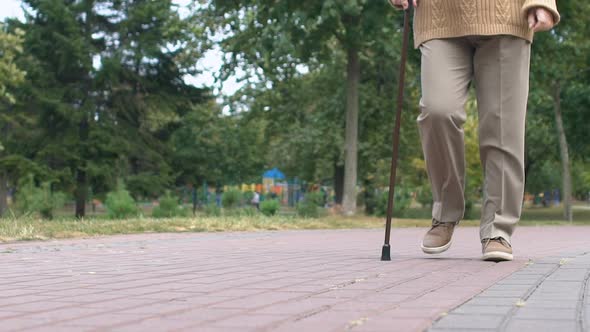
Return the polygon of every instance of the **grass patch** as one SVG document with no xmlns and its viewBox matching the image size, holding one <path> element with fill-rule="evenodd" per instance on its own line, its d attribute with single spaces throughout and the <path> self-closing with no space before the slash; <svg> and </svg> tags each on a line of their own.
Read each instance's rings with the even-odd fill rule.
<svg viewBox="0 0 590 332">
<path fill-rule="evenodd" d="M 232 216 L 228 215 L 215 217 L 182 217 L 159 219 L 139 217 L 130 219 L 116 220 L 101 218 L 93 218 L 81 220 L 70 218 L 62 218 L 51 220 L 46 220 L 29 217 L 0 219 L 0 242 L 15 241 L 78 238 L 123 234 L 181 232 L 255 231 L 272 230 L 357 229 L 382 228 L 384 224 L 384 218 L 361 216 L 347 218 L 339 216 L 328 216 L 316 219 L 306 218 L 301 218 L 291 215 L 280 215 L 269 217 L 258 214 L 250 215 L 238 215 Z M 561 221 L 561 209 L 529 209 L 524 212 L 520 226 L 571 225 L 569 222 Z M 430 227 L 430 219 L 409 218 L 407 219 L 394 219 L 394 227 L 402 228 L 413 227 Z M 574 214 L 576 218 L 573 225 L 590 225 L 590 211 L 584 210 L 576 210 Z M 479 226 L 479 220 L 466 220 L 461 222 L 461 226 Z"/>
<path fill-rule="evenodd" d="M 523 211 L 521 219 L 524 221 L 548 221 L 552 222 L 562 220 L 563 218 L 563 207 L 552 207 L 550 208 L 530 208 Z M 573 212 L 573 216 L 574 222 L 583 222 L 590 223 L 590 209 L 583 206 L 578 207 L 574 206 Z"/>
<path fill-rule="evenodd" d="M 345 218 L 337 217 L 329 217 L 316 219 L 300 218 L 288 216 L 280 216 L 268 217 L 261 215 L 254 216 L 233 216 L 159 219 L 151 218 L 136 218 L 119 220 L 97 219 L 86 219 L 82 220 L 66 219 L 45 220 L 33 218 L 13 218 L 0 220 L 0 241 L 38 240 L 72 238 L 122 234 L 149 233 L 182 232 L 211 232 L 234 231 L 285 230 L 371 228 L 380 227 L 383 223 L 381 219 L 366 217 Z"/>
</svg>

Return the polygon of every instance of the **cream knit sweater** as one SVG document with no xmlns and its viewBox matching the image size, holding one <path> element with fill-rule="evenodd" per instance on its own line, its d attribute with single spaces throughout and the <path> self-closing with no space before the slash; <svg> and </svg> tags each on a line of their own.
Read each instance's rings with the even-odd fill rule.
<svg viewBox="0 0 590 332">
<path fill-rule="evenodd" d="M 511 35 L 532 41 L 534 32 L 528 28 L 527 15 L 529 9 L 536 7 L 544 7 L 552 13 L 556 24 L 560 21 L 560 17 L 556 5 L 556 0 L 420 0 L 415 11 L 414 24 L 414 38 L 415 46 L 419 47 L 423 42 L 433 39 L 457 37 L 471 35 Z"/>
</svg>

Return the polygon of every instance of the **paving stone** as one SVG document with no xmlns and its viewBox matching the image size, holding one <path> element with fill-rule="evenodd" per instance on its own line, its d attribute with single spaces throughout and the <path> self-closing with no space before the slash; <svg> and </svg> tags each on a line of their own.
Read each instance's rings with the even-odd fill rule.
<svg viewBox="0 0 590 332">
<path fill-rule="evenodd" d="M 230 327 L 262 328 L 266 326 L 272 326 L 273 324 L 277 324 L 288 319 L 289 319 L 290 315 L 271 315 L 249 314 L 245 314 L 241 315 L 237 315 L 218 321 L 206 326 L 221 327 Z"/>
<path fill-rule="evenodd" d="M 567 320 L 576 321 L 576 310 L 573 308 L 569 308 L 564 309 L 560 308 L 538 308 L 524 307 L 517 312 L 512 319 L 526 319 L 561 320 Z"/>
<path fill-rule="evenodd" d="M 538 279 L 506 279 L 496 283 L 496 285 L 500 286 L 505 285 L 512 285 L 529 286 L 533 285 L 537 280 Z"/>
<path fill-rule="evenodd" d="M 575 308 L 578 306 L 577 301 L 558 299 L 560 300 L 550 299 L 541 299 L 535 298 L 537 299 L 530 299 L 526 301 L 526 307 L 543 308 Z"/>
<path fill-rule="evenodd" d="M 504 298 L 521 298 L 525 295 L 526 291 L 520 290 L 487 290 L 477 295 L 480 297 Z"/>
<path fill-rule="evenodd" d="M 296 301 L 290 301 L 290 302 L 275 306 L 269 306 L 253 310 L 252 312 L 258 314 L 286 314 L 297 315 L 308 312 L 313 312 L 335 307 L 341 303 L 347 303 L 346 307 L 338 307 L 346 311 L 356 308 L 364 308 L 370 310 L 382 307 L 382 303 L 377 303 L 372 308 L 367 308 L 367 304 L 362 305 L 355 301 L 343 301 L 338 299 L 322 298 L 307 298 Z"/>
<path fill-rule="evenodd" d="M 506 332 L 544 332 L 567 331 L 576 331 L 576 321 L 560 320 L 547 320 L 539 318 L 535 320 L 525 319 L 514 320 L 510 322 L 506 329 Z"/>
<path fill-rule="evenodd" d="M 586 270 L 580 269 L 559 269 L 563 261 L 555 259 L 552 267 L 550 261 L 545 262 L 547 274 L 536 280 L 529 278 L 539 272 L 539 268 L 531 265 L 503 280 L 456 309 L 435 323 L 431 331 L 444 330 L 454 330 L 455 325 L 458 328 L 478 328 L 478 326 L 460 326 L 463 322 L 456 317 L 462 315 L 466 321 L 474 317 L 487 317 L 486 314 L 495 315 L 503 321 L 508 321 L 508 331 L 538 331 L 540 326 L 541 330 L 553 331 L 560 328 L 564 331 L 575 328 L 582 284 L 580 280 L 586 277 Z M 510 296 L 521 293 L 520 300 L 515 298 L 519 302 L 501 306 L 503 302 L 516 300 Z M 535 322 L 527 326 L 527 321 Z M 479 328 L 485 327 L 481 324 Z M 528 289 L 526 283 L 529 282 Z"/>
<path fill-rule="evenodd" d="M 437 328 L 439 327 L 435 328 L 428 329 L 429 332 L 450 332 L 448 331 L 457 332 L 486 332 L 497 331 L 497 329 L 493 329 L 473 328 L 464 329 L 458 328 L 448 328 L 450 329 L 442 328 Z"/>
<path fill-rule="evenodd" d="M 514 306 L 522 299 L 519 297 L 503 298 L 483 297 L 476 297 L 465 303 L 465 305 L 476 306 Z"/>
<path fill-rule="evenodd" d="M 379 258 L 382 230 L 300 231 L 279 232 L 127 235 L 92 239 L 10 244 L 12 254 L 4 256 L 0 273 L 0 330 L 25 329 L 32 331 L 147 331 L 343 331 L 423 331 L 444 313 L 450 313 L 435 324 L 432 330 L 459 331 L 464 328 L 475 331 L 495 326 L 507 314 L 515 310 L 514 322 L 535 320 L 536 316 L 567 319 L 575 296 L 581 289 L 590 259 L 578 253 L 590 251 L 587 235 L 590 227 L 565 228 L 551 227 L 520 228 L 513 241 L 517 260 L 498 264 L 481 261 L 477 228 L 460 227 L 455 231 L 453 248 L 442 255 L 425 256 L 418 245 L 426 229 L 394 229 L 392 245 L 393 262 L 380 262 Z M 543 281 L 524 307 L 516 307 L 516 302 L 558 265 L 557 273 Z M 559 309 L 547 314 L 547 304 Z M 570 258 L 565 264 L 557 265 L 565 257 Z M 8 246 L 0 244 L 0 252 Z"/>
<path fill-rule="evenodd" d="M 411 319 L 397 318 L 380 317 L 376 318 L 370 318 L 360 326 L 356 326 L 353 328 L 348 327 L 351 331 L 360 332 L 382 332 L 401 331 L 399 332 L 408 331 L 422 331 L 430 325 L 430 321 L 425 319 Z"/>
<path fill-rule="evenodd" d="M 496 306 L 474 305 L 464 305 L 452 310 L 453 314 L 474 315 L 497 315 L 504 316 L 510 312 L 514 307 L 513 305 L 507 306 Z"/>
<path fill-rule="evenodd" d="M 488 316 L 484 315 L 462 315 L 450 314 L 441 320 L 436 324 L 436 328 L 451 329 L 471 329 L 473 328 L 494 329 L 499 327 L 503 320 L 503 316 L 491 315 Z"/>
<path fill-rule="evenodd" d="M 580 294 L 573 294 L 554 292 L 546 292 L 542 293 L 538 292 L 533 293 L 528 300 L 529 301 L 533 301 L 540 300 L 538 301 L 549 300 L 565 300 L 575 302 L 580 298 Z"/>
<path fill-rule="evenodd" d="M 489 291 L 520 291 L 524 293 L 530 289 L 530 285 L 526 284 L 519 285 L 505 284 L 497 284 L 493 286 L 492 286 L 487 289 Z"/>
</svg>

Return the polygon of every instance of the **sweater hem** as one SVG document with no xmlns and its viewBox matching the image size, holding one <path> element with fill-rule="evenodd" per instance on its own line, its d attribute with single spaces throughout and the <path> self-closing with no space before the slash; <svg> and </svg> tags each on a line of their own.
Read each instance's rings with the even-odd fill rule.
<svg viewBox="0 0 590 332">
<path fill-rule="evenodd" d="M 420 47 L 420 45 L 427 41 L 434 39 L 440 39 L 461 37 L 470 36 L 480 36 L 503 35 L 510 35 L 524 39 L 530 42 L 533 42 L 533 31 L 527 27 L 504 25 L 499 24 L 497 25 L 480 25 L 462 26 L 458 28 L 452 28 L 446 27 L 446 28 L 423 31 L 414 35 L 414 46 L 416 49 Z"/>
</svg>

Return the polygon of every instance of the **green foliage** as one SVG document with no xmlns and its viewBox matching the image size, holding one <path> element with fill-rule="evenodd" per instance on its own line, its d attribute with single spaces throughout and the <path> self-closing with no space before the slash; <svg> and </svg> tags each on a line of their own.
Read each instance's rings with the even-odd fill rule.
<svg viewBox="0 0 590 332">
<path fill-rule="evenodd" d="M 239 210 L 241 210 L 241 215 L 247 217 L 251 217 L 255 216 L 259 214 L 259 211 L 255 208 L 251 206 L 247 206 Z"/>
<path fill-rule="evenodd" d="M 224 209 L 223 212 L 223 216 L 240 217 L 252 217 L 258 215 L 259 215 L 259 211 L 255 208 L 251 206 L 248 206 L 239 208 Z"/>
<path fill-rule="evenodd" d="M 557 161 L 545 161 L 540 165 L 536 166 L 533 176 L 529 176 L 527 179 L 527 189 L 533 194 L 537 194 L 542 193 L 548 190 L 552 190 L 560 187 L 560 181 L 561 177 L 560 166 Z"/>
<path fill-rule="evenodd" d="M 318 191 L 314 191 L 316 192 L 309 192 L 305 194 L 305 200 L 309 201 L 309 202 L 314 204 L 317 206 L 323 207 L 324 205 L 324 197 L 322 193 Z"/>
<path fill-rule="evenodd" d="M 26 23 L 11 22 L 11 31 L 20 28 L 25 32 L 23 54 L 18 60 L 29 78 L 19 93 L 27 98 L 14 106 L 21 114 L 34 109 L 33 116 L 23 116 L 13 123 L 31 122 L 35 130 L 13 132 L 10 136 L 21 135 L 21 140 L 27 142 L 25 150 L 16 145 L 8 147 L 9 152 L 20 154 L 50 168 L 59 178 L 59 186 L 74 192 L 83 216 L 86 191 L 92 186 L 96 195 L 103 196 L 116 185 L 112 179 L 126 177 L 129 189 L 135 196 L 154 197 L 161 194 L 175 183 L 179 168 L 169 141 L 178 124 L 187 113 L 209 100 L 207 89 L 197 88 L 185 82 L 185 76 L 195 72 L 195 64 L 208 44 L 197 21 L 190 14 L 182 18 L 171 0 L 135 1 L 82 0 L 78 1 L 24 0 L 24 6 L 30 9 Z"/>
<path fill-rule="evenodd" d="M 576 159 L 573 164 L 573 172 L 574 194 L 579 200 L 590 201 L 590 168 L 588 167 L 582 162 Z"/>
<path fill-rule="evenodd" d="M 18 191 L 16 197 L 16 209 L 19 214 L 27 215 L 31 214 L 38 213 L 44 218 L 48 219 L 52 219 L 54 215 L 54 211 L 64 206 L 66 199 L 66 194 L 59 192 L 53 192 L 51 189 L 51 184 L 47 182 L 42 183 L 40 187 L 35 186 L 33 175 L 29 175 L 19 181 Z"/>
<path fill-rule="evenodd" d="M 304 200 L 300 202 L 299 202 L 296 207 L 296 212 L 298 216 L 305 218 L 318 218 L 320 217 L 320 213 L 319 209 L 317 205 L 311 202 Z"/>
<path fill-rule="evenodd" d="M 124 183 L 119 180 L 115 191 L 109 192 L 106 199 L 105 204 L 107 211 L 108 216 L 113 219 L 122 219 L 139 216 L 139 210 L 134 199 L 126 189 Z"/>
<path fill-rule="evenodd" d="M 159 201 L 159 205 L 154 208 L 151 215 L 155 218 L 165 218 L 180 217 L 184 217 L 188 216 L 189 211 L 182 206 L 179 202 L 178 198 L 171 195 L 170 191 L 167 191 L 165 195 Z"/>
<path fill-rule="evenodd" d="M 182 16 L 170 0 L 137 1 L 81 0 L 76 1 L 24 0 L 25 8 L 30 8 L 26 22 L 8 20 L 0 26 L 0 126 L 1 130 L 0 177 L 7 178 L 10 188 L 25 174 L 32 173 L 39 179 L 56 179 L 51 188 L 76 195 L 78 205 L 88 200 L 85 194 L 90 187 L 97 198 L 116 188 L 115 178 L 125 178 L 132 197 L 156 197 L 176 185 L 203 183 L 227 184 L 257 181 L 265 165 L 274 165 L 306 182 L 330 185 L 344 161 L 344 133 L 347 107 L 346 70 L 350 52 L 361 54 L 360 109 L 358 121 L 358 177 L 367 188 L 382 188 L 388 184 L 391 133 L 401 40 L 401 13 L 390 8 L 386 1 L 321 1 L 311 2 L 255 0 L 234 1 L 214 0 Z M 559 3 L 564 20 L 551 33 L 536 34 L 533 53 L 526 147 L 527 191 L 534 193 L 561 186 L 561 167 L 554 112 L 555 86 L 560 84 L 563 122 L 572 162 L 573 191 L 582 200 L 589 190 L 587 125 L 590 117 L 589 25 L 590 5 L 580 0 Z M 415 121 L 420 98 L 419 51 L 410 51 L 397 180 L 407 188 L 415 188 L 418 202 L 430 205 L 430 191 Z M 248 83 L 223 105 L 217 103 L 210 90 L 188 85 L 184 77 L 195 73 L 198 60 L 212 43 L 210 31 L 227 57 L 218 77 L 223 81 L 238 70 L 245 72 Z M 478 152 L 476 99 L 471 95 L 466 106 L 468 117 L 465 127 L 467 208 L 481 200 L 482 173 Z M 224 198 L 227 211 L 251 200 L 248 193 L 239 198 Z M 380 204 L 383 216 L 383 197 L 370 195 L 363 196 L 368 211 Z M 298 209 L 319 213 L 318 202 L 299 205 Z M 207 207 L 212 215 L 222 214 L 216 206 Z"/>
<path fill-rule="evenodd" d="M 245 179 L 252 177 L 258 178 L 264 162 L 260 150 L 264 145 L 263 126 L 265 122 L 259 121 L 249 122 L 240 115 L 232 115 L 222 114 L 222 108 L 213 101 L 210 101 L 201 105 L 192 107 L 181 119 L 178 127 L 172 134 L 169 143 L 172 149 L 172 158 L 175 169 L 180 172 L 179 179 L 188 182 L 199 182 L 204 179 L 211 183 L 239 183 Z"/>
<path fill-rule="evenodd" d="M 254 192 L 250 191 L 247 191 L 242 193 L 242 199 L 245 204 L 249 205 L 251 203 L 254 196 Z"/>
<path fill-rule="evenodd" d="M 393 217 L 403 217 L 404 213 L 410 206 L 412 199 L 411 193 L 409 190 L 401 188 L 396 188 L 394 196 L 394 206 Z M 379 197 L 376 206 L 375 211 L 375 215 L 381 217 L 385 217 L 387 213 L 388 195 L 388 191 L 384 191 Z"/>
<path fill-rule="evenodd" d="M 204 210 L 205 215 L 209 217 L 220 217 L 222 213 L 221 210 L 221 208 L 217 206 L 218 205 L 214 202 L 205 205 Z"/>
<path fill-rule="evenodd" d="M 16 59 L 18 54 L 22 53 L 23 49 L 22 45 L 24 32 L 18 28 L 14 33 L 7 33 L 6 29 L 4 24 L 0 23 L 0 102 L 7 102 L 12 104 L 16 102 L 15 98 L 11 90 L 15 88 L 19 85 L 24 82 L 25 76 L 25 72 L 17 66 Z"/>
<path fill-rule="evenodd" d="M 424 207 L 428 207 L 432 206 L 433 201 L 432 197 L 432 193 L 431 189 L 429 185 L 423 185 L 421 186 L 416 188 L 416 198 L 419 203 Z"/>
<path fill-rule="evenodd" d="M 296 209 L 297 214 L 301 217 L 308 218 L 319 218 L 321 215 L 321 211 L 320 207 L 323 206 L 323 196 L 321 192 L 310 192 L 306 193 L 303 200 L 297 204 Z"/>
<path fill-rule="evenodd" d="M 271 200 L 266 200 L 261 202 L 260 205 L 260 210 L 263 215 L 268 216 L 273 216 L 279 211 L 280 207 L 280 203 L 279 201 L 274 199 L 269 199 Z"/>
<path fill-rule="evenodd" d="M 240 206 L 242 202 L 242 192 L 236 189 L 231 189 L 223 193 L 222 198 L 222 206 L 227 209 L 232 209 L 236 208 Z"/>
</svg>

